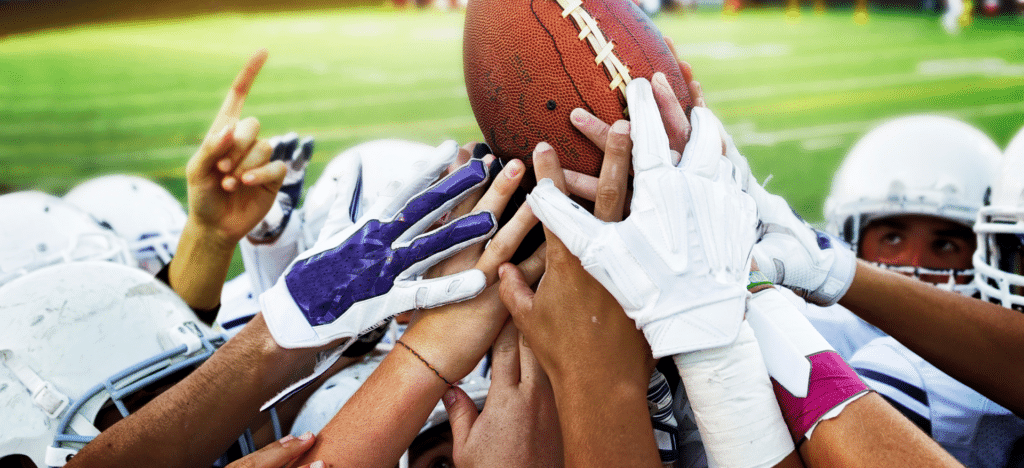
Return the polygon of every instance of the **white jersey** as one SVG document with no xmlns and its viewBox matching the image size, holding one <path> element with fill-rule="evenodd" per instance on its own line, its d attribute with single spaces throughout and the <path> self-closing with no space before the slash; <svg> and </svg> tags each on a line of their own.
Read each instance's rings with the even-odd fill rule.
<svg viewBox="0 0 1024 468">
<path fill-rule="evenodd" d="M 215 329 L 229 338 L 234 336 L 262 309 L 258 297 L 253 291 L 252 281 L 247 273 L 244 272 L 233 279 L 226 282 L 222 290 L 221 299 L 221 306 L 214 324 Z"/>
<path fill-rule="evenodd" d="M 851 365 L 871 388 L 875 390 L 962 463 L 971 468 L 1004 468 L 1015 443 L 1024 436 L 1024 420 L 947 375 L 889 336 L 874 340 L 860 349 L 850 361 Z"/>
<path fill-rule="evenodd" d="M 826 307 L 821 307 L 807 302 L 787 288 L 778 287 L 786 298 L 801 312 L 822 336 L 848 363 L 856 351 L 874 339 L 887 335 L 879 329 L 861 319 L 847 309 L 838 304 Z"/>
</svg>

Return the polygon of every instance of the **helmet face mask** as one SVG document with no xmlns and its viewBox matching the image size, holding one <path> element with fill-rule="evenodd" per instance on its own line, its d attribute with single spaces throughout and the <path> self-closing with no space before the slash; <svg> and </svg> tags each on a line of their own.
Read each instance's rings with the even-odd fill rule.
<svg viewBox="0 0 1024 468">
<path fill-rule="evenodd" d="M 1024 246 L 1024 176 L 1024 127 L 1011 141 L 1007 148 L 999 169 L 999 176 L 994 182 L 988 203 L 980 211 L 974 228 L 977 235 L 978 247 L 973 258 L 974 266 L 978 273 L 977 284 L 982 299 L 1019 311 L 1024 311 Z"/>
<path fill-rule="evenodd" d="M 921 115 L 895 119 L 877 127 L 864 136 L 852 149 L 836 173 L 825 205 L 826 229 L 849 243 L 861 258 L 865 258 L 861 249 L 865 229 L 876 220 L 916 216 L 931 217 L 971 228 L 994 178 L 1001 155 L 998 147 L 985 134 L 965 123 L 945 117 Z M 900 264 L 879 264 L 884 267 L 965 295 L 976 294 L 972 269 L 934 268 L 940 265 Z"/>
</svg>

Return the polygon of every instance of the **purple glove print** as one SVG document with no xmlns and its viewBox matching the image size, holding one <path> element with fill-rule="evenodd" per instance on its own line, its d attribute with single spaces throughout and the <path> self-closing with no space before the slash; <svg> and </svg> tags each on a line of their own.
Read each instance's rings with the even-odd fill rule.
<svg viewBox="0 0 1024 468">
<path fill-rule="evenodd" d="M 479 293 L 485 281 L 481 272 L 472 270 L 441 278 L 418 279 L 427 268 L 467 246 L 488 238 L 497 229 L 493 213 L 483 212 L 466 215 L 430 232 L 422 232 L 458 203 L 488 182 L 490 169 L 482 160 L 471 160 L 455 172 L 417 194 L 402 205 L 401 198 L 390 202 L 390 208 L 377 207 L 349 228 L 318 242 L 325 246 L 319 252 L 303 255 L 294 263 L 274 289 L 284 289 L 293 306 L 281 308 L 290 318 L 279 328 L 277 317 L 268 315 L 272 333 L 278 328 L 282 333 L 274 333 L 278 342 L 287 347 L 311 346 L 310 341 L 320 343 L 331 337 L 356 336 L 386 321 L 398 313 L 415 308 L 427 308 L 464 300 Z M 307 337 L 298 328 L 311 328 L 312 336 Z M 265 306 L 272 297 L 263 297 Z M 296 323 L 300 316 L 306 324 Z"/>
</svg>

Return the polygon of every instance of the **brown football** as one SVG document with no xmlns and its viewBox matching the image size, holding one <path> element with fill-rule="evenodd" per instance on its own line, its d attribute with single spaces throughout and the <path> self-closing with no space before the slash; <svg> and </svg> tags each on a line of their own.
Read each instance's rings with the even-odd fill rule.
<svg viewBox="0 0 1024 468">
<path fill-rule="evenodd" d="M 473 112 L 487 142 L 497 156 L 505 160 L 519 158 L 532 167 L 532 151 L 539 142 L 546 141 L 555 149 L 564 168 L 597 176 L 604 156 L 594 144 L 572 126 L 569 116 L 573 108 L 583 108 L 607 123 L 626 118 L 625 86 L 632 78 L 643 77 L 649 79 L 658 71 L 664 72 L 685 110 L 690 110 L 691 101 L 685 80 L 673 55 L 650 18 L 630 0 L 470 0 L 467 6 L 463 48 L 465 81 Z"/>
</svg>

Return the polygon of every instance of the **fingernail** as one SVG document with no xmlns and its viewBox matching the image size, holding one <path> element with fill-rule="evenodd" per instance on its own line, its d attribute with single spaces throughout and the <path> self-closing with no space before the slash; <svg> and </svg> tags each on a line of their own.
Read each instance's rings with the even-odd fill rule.
<svg viewBox="0 0 1024 468">
<path fill-rule="evenodd" d="M 311 439 L 313 437 L 313 433 L 309 431 L 308 431 L 298 437 L 299 439 L 303 441 L 307 441 Z"/>
<path fill-rule="evenodd" d="M 505 173 L 508 178 L 513 178 L 517 176 L 521 173 L 524 168 L 523 163 L 516 158 L 508 163 L 505 169 Z"/>
<path fill-rule="evenodd" d="M 456 397 L 456 393 L 453 386 L 447 390 L 442 397 L 442 400 L 446 408 L 450 407 L 455 401 Z"/>
<path fill-rule="evenodd" d="M 670 88 L 670 85 L 665 74 L 661 72 L 656 72 L 653 77 L 653 81 L 655 85 Z"/>
<path fill-rule="evenodd" d="M 614 123 L 611 128 L 611 131 L 617 134 L 622 135 L 628 135 L 630 130 L 629 122 L 624 120 L 619 120 Z"/>
<path fill-rule="evenodd" d="M 283 445 L 291 441 L 296 439 L 293 435 L 289 434 L 279 440 L 279 443 Z"/>
<path fill-rule="evenodd" d="M 588 113 L 584 110 L 580 108 L 576 108 L 571 112 L 570 117 L 573 122 L 580 124 L 586 123 L 588 119 Z"/>
<path fill-rule="evenodd" d="M 322 461 L 318 460 L 309 465 L 310 468 L 325 468 L 325 463 Z"/>
<path fill-rule="evenodd" d="M 544 152 L 553 150 L 553 149 L 549 143 L 545 142 L 540 142 L 536 147 L 535 152 L 539 153 L 540 152 Z"/>
<path fill-rule="evenodd" d="M 242 178 L 244 182 L 246 182 L 250 183 L 254 181 L 256 176 L 251 173 L 245 173 Z"/>
<path fill-rule="evenodd" d="M 224 159 L 219 160 L 217 165 L 220 170 L 225 173 L 230 171 L 231 169 L 231 160 L 228 158 L 224 158 Z"/>
</svg>

